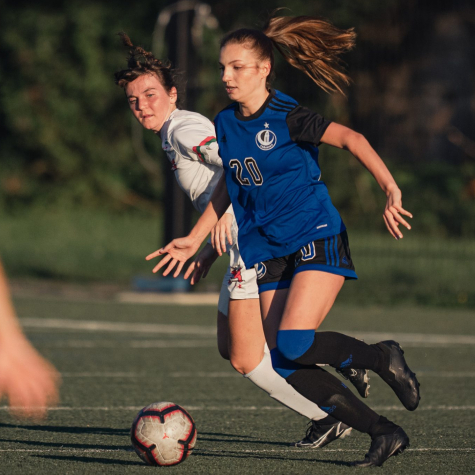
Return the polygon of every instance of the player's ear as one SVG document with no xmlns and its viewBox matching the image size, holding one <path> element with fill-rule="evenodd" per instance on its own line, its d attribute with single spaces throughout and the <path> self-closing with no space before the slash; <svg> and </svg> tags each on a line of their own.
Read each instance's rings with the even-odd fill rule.
<svg viewBox="0 0 475 475">
<path fill-rule="evenodd" d="M 176 87 L 172 87 L 169 92 L 170 102 L 171 104 L 175 104 L 177 102 L 178 96 Z"/>
<path fill-rule="evenodd" d="M 271 71 L 271 65 L 270 61 L 264 60 L 266 61 L 262 61 L 259 66 L 260 71 L 263 78 L 267 78 L 269 75 Z"/>
</svg>

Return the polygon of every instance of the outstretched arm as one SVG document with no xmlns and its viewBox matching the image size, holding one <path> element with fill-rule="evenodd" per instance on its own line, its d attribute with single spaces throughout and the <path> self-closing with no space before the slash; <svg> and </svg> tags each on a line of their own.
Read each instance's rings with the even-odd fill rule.
<svg viewBox="0 0 475 475">
<path fill-rule="evenodd" d="M 230 199 L 227 190 L 224 173 L 216 187 L 209 203 L 207 207 L 187 237 L 175 239 L 163 248 L 156 251 L 147 256 L 145 260 L 150 260 L 161 255 L 165 255 L 159 263 L 154 267 L 153 272 L 156 272 L 167 264 L 169 264 L 162 275 L 166 276 L 177 266 L 173 276 L 177 277 L 181 271 L 186 261 L 195 254 L 203 241 L 227 209 L 230 204 Z M 185 274 L 184 278 L 188 278 L 193 269 L 190 267 Z M 221 249 L 217 254 L 222 255 Z"/>
<path fill-rule="evenodd" d="M 0 399 L 4 396 L 8 398 L 11 412 L 18 416 L 40 418 L 46 415 L 47 407 L 56 404 L 58 399 L 57 383 L 59 379 L 59 375 L 53 366 L 42 357 L 33 347 L 26 338 L 21 329 L 11 302 L 7 281 L 0 262 Z"/>
<path fill-rule="evenodd" d="M 408 229 L 412 228 L 401 215 L 407 216 L 412 218 L 412 214 L 404 209 L 402 206 L 401 192 L 390 172 L 382 160 L 369 143 L 364 136 L 344 126 L 332 122 L 327 128 L 322 137 L 321 142 L 343 149 L 349 150 L 374 177 L 386 195 L 387 199 L 383 217 L 388 230 L 394 238 L 399 239 L 403 237 L 403 235 L 399 228 L 400 223 Z"/>
</svg>

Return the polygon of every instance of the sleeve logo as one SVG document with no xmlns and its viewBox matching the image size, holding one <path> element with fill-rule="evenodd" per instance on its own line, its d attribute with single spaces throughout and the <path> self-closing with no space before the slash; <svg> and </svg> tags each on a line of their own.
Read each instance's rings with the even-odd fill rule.
<svg viewBox="0 0 475 475">
<path fill-rule="evenodd" d="M 256 134 L 256 144 L 260 149 L 265 151 L 270 150 L 275 147 L 277 140 L 275 133 L 270 130 L 265 129 L 260 131 Z"/>
<path fill-rule="evenodd" d="M 192 149 L 193 151 L 198 157 L 201 162 L 205 162 L 208 154 L 207 155 L 207 150 L 210 150 L 210 147 L 212 143 L 216 142 L 216 138 L 212 136 L 209 136 L 202 140 L 198 146 L 194 146 Z"/>
</svg>

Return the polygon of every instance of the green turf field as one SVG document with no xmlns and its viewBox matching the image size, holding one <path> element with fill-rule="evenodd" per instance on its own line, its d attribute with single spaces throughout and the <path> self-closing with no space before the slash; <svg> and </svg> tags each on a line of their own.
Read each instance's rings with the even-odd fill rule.
<svg viewBox="0 0 475 475">
<path fill-rule="evenodd" d="M 119 304 L 109 301 L 93 302 L 71 302 L 43 299 L 16 299 L 16 306 L 28 334 L 38 349 L 54 363 L 63 375 L 60 407 L 50 412 L 48 420 L 38 423 L 23 423 L 11 418 L 3 405 L 0 415 L 0 474 L 47 474 L 150 473 L 159 470 L 182 474 L 315 474 L 350 473 L 363 470 L 348 467 L 347 462 L 362 458 L 369 446 L 369 437 L 358 433 L 319 450 L 301 450 L 288 445 L 304 436 L 306 420 L 279 405 L 237 374 L 218 356 L 214 334 L 215 309 L 211 307 L 191 307 Z M 335 306 L 323 328 L 345 331 L 371 342 L 394 336 L 401 342 L 409 362 L 420 378 L 422 397 L 421 405 L 413 414 L 405 411 L 389 388 L 372 375 L 369 404 L 405 428 L 411 439 L 411 447 L 402 456 L 390 459 L 383 468 L 385 474 L 474 473 L 475 455 L 475 397 L 475 320 L 471 311 L 407 307 L 387 308 L 378 307 L 358 308 Z M 155 401 L 172 401 L 188 408 L 198 427 L 198 442 L 194 454 L 180 466 L 163 469 L 145 466 L 129 446 L 129 428 L 137 410 Z"/>
</svg>

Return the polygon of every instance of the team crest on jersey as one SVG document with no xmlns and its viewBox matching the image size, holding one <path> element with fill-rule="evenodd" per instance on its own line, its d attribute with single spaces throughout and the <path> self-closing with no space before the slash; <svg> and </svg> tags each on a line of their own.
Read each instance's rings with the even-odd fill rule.
<svg viewBox="0 0 475 475">
<path fill-rule="evenodd" d="M 265 129 L 260 131 L 256 135 L 256 143 L 258 147 L 262 150 L 266 151 L 270 150 L 275 147 L 277 140 L 275 133 L 270 130 Z"/>
<path fill-rule="evenodd" d="M 262 262 L 261 262 L 257 264 L 256 263 L 255 267 L 257 275 L 257 279 L 259 280 L 263 278 L 266 275 L 267 269 L 264 263 Z"/>
</svg>

